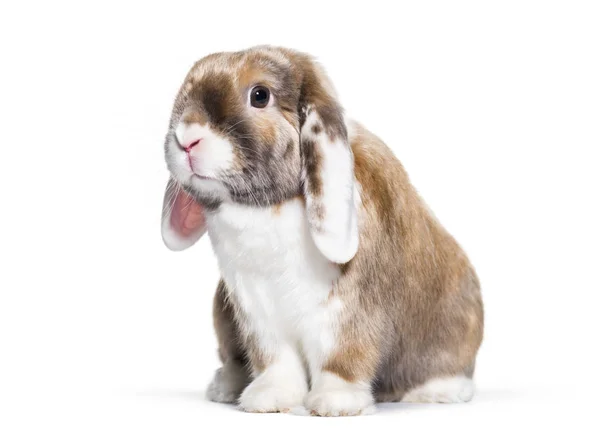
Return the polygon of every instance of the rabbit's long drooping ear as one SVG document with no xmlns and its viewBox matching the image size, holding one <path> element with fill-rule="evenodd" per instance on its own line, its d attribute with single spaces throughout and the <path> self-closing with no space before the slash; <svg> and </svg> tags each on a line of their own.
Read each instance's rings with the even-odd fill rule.
<svg viewBox="0 0 600 436">
<path fill-rule="evenodd" d="M 300 117 L 300 144 L 305 172 L 304 185 L 308 220 L 312 237 L 319 250 L 332 262 L 345 263 L 354 257 L 358 248 L 358 230 L 356 202 L 358 194 L 355 189 L 354 162 L 342 109 L 324 72 L 312 62 L 307 62 L 304 72 L 299 105 Z"/>
<path fill-rule="evenodd" d="M 176 182 L 170 178 L 165 191 L 161 227 L 163 241 L 168 248 L 175 251 L 183 250 L 193 245 L 206 231 L 206 224 L 203 207 Z"/>
</svg>

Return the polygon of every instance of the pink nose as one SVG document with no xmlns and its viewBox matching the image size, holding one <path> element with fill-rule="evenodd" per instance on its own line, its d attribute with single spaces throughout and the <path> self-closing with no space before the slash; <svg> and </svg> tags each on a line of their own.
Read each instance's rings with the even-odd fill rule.
<svg viewBox="0 0 600 436">
<path fill-rule="evenodd" d="M 202 138 L 200 138 L 189 142 L 186 144 L 182 144 L 182 148 L 188 153 L 190 152 L 192 148 L 199 144 L 202 140 Z"/>
</svg>

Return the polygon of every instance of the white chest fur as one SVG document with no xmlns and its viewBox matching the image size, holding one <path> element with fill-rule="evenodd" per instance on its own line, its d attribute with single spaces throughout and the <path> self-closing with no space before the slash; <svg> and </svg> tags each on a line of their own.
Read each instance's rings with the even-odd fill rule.
<svg viewBox="0 0 600 436">
<path fill-rule="evenodd" d="M 316 247 L 310 235 L 303 202 L 299 199 L 293 199 L 278 207 L 261 209 L 233 204 L 222 204 L 218 211 L 207 216 L 208 232 L 219 263 L 222 275 L 228 288 L 235 296 L 246 316 L 248 325 L 242 327 L 253 334 L 264 351 L 274 357 L 283 349 L 292 347 L 303 355 L 311 367 L 318 364 L 331 350 L 335 337 L 335 321 L 341 307 L 340 301 L 329 296 L 339 273 L 339 268 L 324 257 Z"/>
</svg>

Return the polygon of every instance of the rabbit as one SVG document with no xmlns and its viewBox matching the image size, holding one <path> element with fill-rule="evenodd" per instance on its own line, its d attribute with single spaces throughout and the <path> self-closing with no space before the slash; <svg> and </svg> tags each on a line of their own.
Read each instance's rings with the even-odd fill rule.
<svg viewBox="0 0 600 436">
<path fill-rule="evenodd" d="M 207 232 L 222 275 L 214 299 L 213 314 L 221 364 L 207 390 L 208 400 L 236 404 L 246 412 L 288 412 L 301 409 L 318 416 L 348 416 L 374 412 L 376 402 L 467 402 L 474 396 L 473 372 L 483 333 L 483 309 L 478 278 L 465 253 L 435 218 L 412 186 L 402 164 L 380 139 L 356 122 L 347 119 L 325 70 L 310 55 L 284 48 L 261 46 L 242 51 L 211 54 L 195 63 L 176 96 L 165 144 L 165 157 L 170 176 L 165 193 L 161 227 L 164 244 L 174 251 L 188 248 Z M 190 271 L 190 283 L 196 272 Z"/>
</svg>

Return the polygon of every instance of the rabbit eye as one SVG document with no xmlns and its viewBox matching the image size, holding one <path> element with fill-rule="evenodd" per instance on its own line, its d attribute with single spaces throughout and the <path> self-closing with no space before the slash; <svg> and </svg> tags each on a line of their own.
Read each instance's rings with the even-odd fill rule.
<svg viewBox="0 0 600 436">
<path fill-rule="evenodd" d="M 266 107 L 269 102 L 270 96 L 270 92 L 266 87 L 262 86 L 255 86 L 251 91 L 250 97 L 250 101 L 252 106 L 258 108 L 262 108 Z"/>
</svg>

